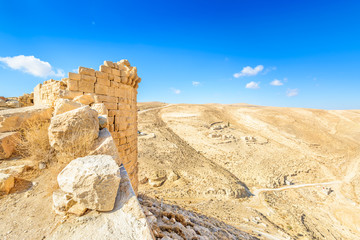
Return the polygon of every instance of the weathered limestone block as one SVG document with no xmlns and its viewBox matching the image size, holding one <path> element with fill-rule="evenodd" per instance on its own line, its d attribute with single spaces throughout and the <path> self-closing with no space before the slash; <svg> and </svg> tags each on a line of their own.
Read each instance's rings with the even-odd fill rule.
<svg viewBox="0 0 360 240">
<path fill-rule="evenodd" d="M 19 141 L 19 134 L 16 132 L 8 132 L 4 133 L 0 133 L 0 160 L 10 158 L 13 153 Z"/>
<path fill-rule="evenodd" d="M 112 157 L 107 155 L 93 155 L 80 158 L 78 158 L 70 162 L 60 173 L 57 178 L 59 186 L 64 192 L 71 193 L 75 201 L 90 209 L 102 211 L 111 211 L 114 207 L 115 200 L 120 181 L 120 172 L 119 167 Z"/>
<path fill-rule="evenodd" d="M 94 84 L 91 82 L 86 81 L 84 80 L 80 80 L 79 83 L 79 91 L 82 91 L 88 93 L 93 93 L 94 91 Z"/>
<path fill-rule="evenodd" d="M 96 77 L 95 76 L 85 75 L 81 75 L 81 81 L 84 81 L 91 82 L 93 85 L 96 81 Z"/>
<path fill-rule="evenodd" d="M 92 94 L 85 94 L 74 98 L 74 101 L 78 102 L 85 105 L 89 105 L 95 102 L 94 95 Z"/>
<path fill-rule="evenodd" d="M 54 116 L 57 115 L 73 110 L 81 107 L 84 106 L 84 105 L 78 102 L 75 102 L 67 99 L 59 98 L 54 103 L 54 110 L 53 114 Z"/>
<path fill-rule="evenodd" d="M 68 76 L 69 74 L 69 79 L 74 80 L 75 80 L 79 81 L 81 78 L 80 74 L 69 72 Z"/>
<path fill-rule="evenodd" d="M 75 222 L 66 221 L 57 228 L 49 238 L 53 240 L 60 240 L 67 239 L 71 240 L 84 239 L 101 239 L 105 240 L 120 239 L 132 239 L 151 240 L 155 239 L 152 234 L 151 229 L 142 210 L 140 203 L 138 201 L 131 184 L 127 173 L 124 167 L 121 167 L 121 181 L 118 190 L 114 209 L 106 214 L 102 213 L 94 215 L 83 220 L 80 218 Z"/>
<path fill-rule="evenodd" d="M 88 106 L 84 106 L 55 116 L 51 118 L 51 122 L 49 128 L 49 137 L 50 145 L 59 151 L 66 151 L 76 146 L 83 141 L 87 141 L 90 145 L 98 136 L 99 123 L 98 119 L 97 112 Z"/>
<path fill-rule="evenodd" d="M 26 122 L 30 120 L 34 120 L 38 121 L 50 119 L 52 111 L 50 107 L 46 106 L 32 106 L 28 107 L 20 108 L 4 110 L 0 111 L 0 133 L 2 132 L 6 132 L 15 131 L 19 129 L 26 124 Z"/>
<path fill-rule="evenodd" d="M 104 85 L 110 87 L 111 83 L 110 85 L 110 80 L 106 78 L 107 79 L 103 78 L 99 78 L 98 76 L 96 83 L 101 84 L 99 85 Z"/>
<path fill-rule="evenodd" d="M 110 67 L 103 65 L 102 64 L 99 68 L 100 71 L 105 73 L 112 74 L 112 69 Z"/>
<path fill-rule="evenodd" d="M 78 82 L 79 82 L 78 80 L 68 79 L 70 78 L 65 78 L 61 80 L 67 84 L 67 89 L 71 91 L 77 91 L 79 90 L 79 86 Z"/>
<path fill-rule="evenodd" d="M 62 90 L 59 92 L 59 96 L 56 98 L 63 98 L 72 100 L 73 99 L 78 96 L 80 96 L 84 94 L 84 92 L 82 91 L 72 91 L 66 90 Z"/>
<path fill-rule="evenodd" d="M 13 176 L 9 174 L 0 173 L 0 192 L 4 192 L 9 193 L 10 191 L 14 186 L 15 180 Z"/>
<path fill-rule="evenodd" d="M 104 103 L 95 103 L 91 105 L 92 106 L 90 107 L 98 112 L 98 115 L 108 115 L 108 112 L 107 108 L 106 108 Z"/>
<path fill-rule="evenodd" d="M 108 73 L 103 72 L 99 71 L 95 71 L 95 76 L 98 78 L 108 79 Z"/>
<path fill-rule="evenodd" d="M 79 66 L 79 71 L 78 69 L 79 74 L 83 75 L 82 74 L 91 76 L 95 76 L 95 70 L 90 68 L 80 67 Z"/>
<path fill-rule="evenodd" d="M 108 87 L 105 85 L 97 84 L 96 82 L 95 87 L 95 92 L 96 94 L 100 94 L 107 95 L 108 93 Z"/>
<path fill-rule="evenodd" d="M 90 154 L 91 155 L 109 155 L 113 157 L 113 158 L 117 163 L 120 166 L 121 162 L 118 152 L 118 150 L 113 139 L 111 133 L 107 130 L 109 129 L 103 128 L 105 129 L 100 130 L 98 139 L 96 139 L 94 146 L 95 151 L 94 149 Z"/>
</svg>

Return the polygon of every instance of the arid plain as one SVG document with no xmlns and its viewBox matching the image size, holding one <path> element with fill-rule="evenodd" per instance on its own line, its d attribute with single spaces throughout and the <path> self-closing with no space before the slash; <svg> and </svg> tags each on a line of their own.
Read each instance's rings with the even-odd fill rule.
<svg viewBox="0 0 360 240">
<path fill-rule="evenodd" d="M 296 108 L 265 107 L 246 104 L 223 105 L 219 104 L 169 104 L 156 102 L 138 103 L 139 157 L 139 194 L 149 196 L 162 202 L 177 205 L 190 211 L 212 217 L 252 234 L 261 239 L 360 239 L 360 171 L 360 110 L 323 110 Z"/>
</svg>

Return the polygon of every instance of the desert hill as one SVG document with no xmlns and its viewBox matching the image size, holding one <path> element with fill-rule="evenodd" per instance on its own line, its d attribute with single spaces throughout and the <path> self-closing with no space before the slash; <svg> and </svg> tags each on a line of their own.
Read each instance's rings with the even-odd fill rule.
<svg viewBox="0 0 360 240">
<path fill-rule="evenodd" d="M 213 104 L 198 105 L 182 104 L 152 103 L 138 103 L 139 157 L 139 193 L 147 195 L 216 218 L 240 229 L 260 234 L 262 238 L 269 239 L 358 239 L 360 235 L 360 186 L 359 164 L 360 160 L 360 110 L 325 110 L 294 108 L 265 107 L 246 104 L 233 104 L 229 105 Z"/>
</svg>

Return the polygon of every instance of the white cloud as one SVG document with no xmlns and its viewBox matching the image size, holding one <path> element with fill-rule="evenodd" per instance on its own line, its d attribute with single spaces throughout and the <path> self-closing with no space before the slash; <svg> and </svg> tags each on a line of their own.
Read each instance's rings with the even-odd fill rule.
<svg viewBox="0 0 360 240">
<path fill-rule="evenodd" d="M 261 88 L 259 86 L 260 82 L 257 83 L 253 81 L 250 82 L 246 84 L 246 88 L 251 89 L 256 89 Z"/>
<path fill-rule="evenodd" d="M 242 72 L 236 73 L 233 75 L 235 78 L 239 78 L 245 76 L 254 76 L 256 75 L 264 69 L 264 66 L 263 65 L 259 65 L 254 68 L 253 68 L 249 66 L 245 67 L 240 71 Z"/>
<path fill-rule="evenodd" d="M 299 90 L 297 89 L 288 89 L 286 93 L 287 96 L 290 97 L 297 96 L 299 94 Z"/>
<path fill-rule="evenodd" d="M 51 76 L 59 77 L 63 77 L 65 75 L 63 70 L 58 68 L 55 72 L 55 69 L 47 62 L 39 60 L 41 59 L 35 58 L 34 56 L 30 56 L 18 55 L 20 56 L 8 57 L 0 57 L 0 62 L 1 62 L 5 63 L 8 67 L 12 69 L 21 71 L 30 74 L 34 76 L 41 77 L 45 78 Z"/>
<path fill-rule="evenodd" d="M 199 86 L 200 84 L 200 82 L 194 81 L 192 81 L 192 85 L 195 86 Z"/>
<path fill-rule="evenodd" d="M 282 86 L 283 84 L 283 82 L 281 80 L 275 79 L 270 83 L 270 85 L 277 86 Z"/>
<path fill-rule="evenodd" d="M 181 90 L 173 88 L 170 89 L 172 90 L 174 94 L 180 94 L 181 92 Z"/>
</svg>

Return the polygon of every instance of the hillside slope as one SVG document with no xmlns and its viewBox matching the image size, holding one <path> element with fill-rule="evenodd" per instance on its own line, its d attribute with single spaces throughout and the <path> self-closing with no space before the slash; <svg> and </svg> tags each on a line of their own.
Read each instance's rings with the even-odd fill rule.
<svg viewBox="0 0 360 240">
<path fill-rule="evenodd" d="M 243 104 L 224 105 L 216 104 L 199 105 L 179 104 L 170 105 L 155 103 L 142 103 L 139 113 L 139 174 L 142 184 L 138 190 L 142 193 L 218 219 L 238 228 L 260 234 L 264 239 L 278 238 L 317 239 L 357 239 L 360 235 L 360 175 L 359 171 L 360 153 L 360 110 L 332 111 L 310 109 L 265 107 Z"/>
</svg>

